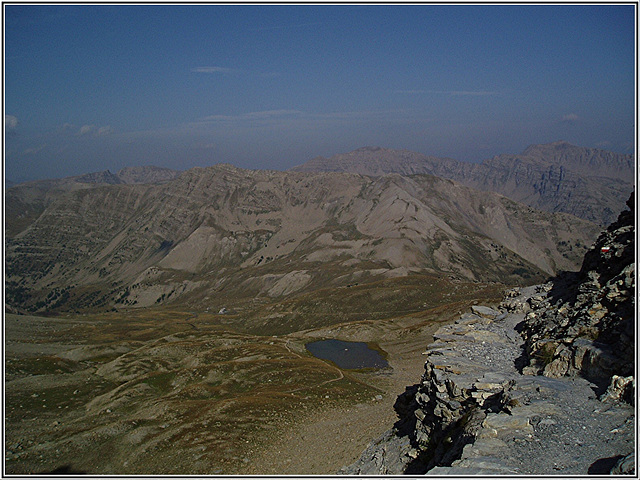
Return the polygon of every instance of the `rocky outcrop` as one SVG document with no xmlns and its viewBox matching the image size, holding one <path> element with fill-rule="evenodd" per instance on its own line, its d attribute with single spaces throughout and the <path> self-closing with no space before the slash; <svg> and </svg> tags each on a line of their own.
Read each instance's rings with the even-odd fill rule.
<svg viewBox="0 0 640 480">
<path fill-rule="evenodd" d="M 351 475 L 388 475 L 411 474 L 445 475 L 530 475 L 607 473 L 617 465 L 628 470 L 633 461 L 617 462 L 634 451 L 634 408 L 626 403 L 600 401 L 594 391 L 595 386 L 583 377 L 554 378 L 521 374 L 518 369 L 524 343 L 518 332 L 524 321 L 525 313 L 501 309 L 493 319 L 473 313 L 465 314 L 454 324 L 443 327 L 434 335 L 435 341 L 426 351 L 425 371 L 419 384 L 409 387 L 398 397 L 395 406 L 399 419 L 393 428 L 371 444 L 356 463 L 342 469 L 339 473 Z M 525 304 L 540 293 L 535 286 L 517 291 L 510 301 Z"/>
<path fill-rule="evenodd" d="M 122 183 L 131 184 L 140 184 L 166 182 L 178 177 L 183 172 L 161 167 L 149 166 L 138 166 L 134 167 L 125 167 L 118 172 L 117 176 Z"/>
<path fill-rule="evenodd" d="M 88 173 L 74 178 L 74 181 L 80 183 L 98 184 L 115 185 L 123 183 L 121 179 L 116 175 L 107 170 L 104 171 Z"/>
<path fill-rule="evenodd" d="M 613 382 L 620 388 L 621 378 L 630 377 L 634 372 L 635 349 L 634 342 L 635 310 L 635 229 L 634 198 L 632 194 L 627 203 L 630 209 L 620 214 L 619 219 L 603 232 L 586 255 L 580 272 L 576 275 L 567 275 L 545 286 L 540 294 L 530 300 L 528 305 L 522 308 L 528 310 L 523 328 L 528 365 L 522 370 L 527 373 L 556 377 L 568 375 L 581 375 L 599 385 L 602 391 Z M 633 384 L 630 380 L 625 383 L 629 388 L 620 393 L 628 397 Z"/>
<path fill-rule="evenodd" d="M 632 405 L 635 393 L 633 345 L 633 293 L 635 286 L 633 211 L 621 214 L 619 220 L 603 233 L 584 261 L 582 270 L 573 276 L 565 275 L 548 284 L 511 290 L 497 309 L 478 306 L 455 322 L 438 330 L 426 352 L 425 371 L 419 384 L 409 387 L 398 397 L 395 406 L 399 419 L 392 429 L 370 444 L 357 462 L 342 469 L 341 474 L 383 475 L 410 474 L 458 475 L 545 475 L 634 474 L 635 409 Z"/>
</svg>

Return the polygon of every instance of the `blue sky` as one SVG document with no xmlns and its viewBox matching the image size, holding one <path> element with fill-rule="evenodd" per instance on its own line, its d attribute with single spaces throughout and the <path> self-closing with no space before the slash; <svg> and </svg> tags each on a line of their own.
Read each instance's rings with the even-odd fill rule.
<svg viewBox="0 0 640 480">
<path fill-rule="evenodd" d="M 65 176 L 135 165 L 155 165 L 181 169 L 224 162 L 247 168 L 286 169 L 319 155 L 328 156 L 368 145 L 407 149 L 474 162 L 502 153 L 518 153 L 531 144 L 565 140 L 578 145 L 631 153 L 635 151 L 635 5 L 627 5 L 211 5 L 4 5 L 5 39 L 5 177 L 14 181 Z"/>
</svg>

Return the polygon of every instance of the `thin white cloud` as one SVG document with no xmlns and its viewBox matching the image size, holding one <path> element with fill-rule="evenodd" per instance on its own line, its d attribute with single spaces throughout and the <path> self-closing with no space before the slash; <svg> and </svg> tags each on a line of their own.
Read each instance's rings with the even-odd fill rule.
<svg viewBox="0 0 640 480">
<path fill-rule="evenodd" d="M 19 122 L 18 121 L 17 117 L 16 117 L 12 115 L 5 115 L 5 130 L 13 130 L 17 128 Z"/>
<path fill-rule="evenodd" d="M 46 143 L 45 145 L 40 145 L 42 146 L 28 148 L 23 151 L 23 155 L 31 155 L 36 154 L 43 150 L 47 147 Z"/>
<path fill-rule="evenodd" d="M 227 74 L 232 74 L 241 72 L 237 69 L 215 66 L 203 66 L 201 67 L 196 67 L 191 69 L 192 72 L 199 73 L 216 74 L 214 73 Z"/>
<path fill-rule="evenodd" d="M 578 115 L 574 113 L 571 113 L 567 114 L 562 117 L 562 121 L 565 122 L 572 123 L 578 121 L 579 119 Z"/>
<path fill-rule="evenodd" d="M 95 125 L 84 125 L 79 129 L 78 134 L 78 135 L 82 136 L 90 134 L 96 129 Z"/>
<path fill-rule="evenodd" d="M 271 110 L 252 112 L 236 115 L 213 115 L 205 117 L 196 123 L 225 122 L 238 122 L 256 120 L 272 119 L 276 118 L 289 117 L 296 115 L 301 115 L 305 112 L 294 110 L 278 109 L 280 110 Z"/>
<path fill-rule="evenodd" d="M 407 112 L 404 110 L 387 110 L 383 111 L 357 111 L 335 112 L 321 113 L 312 115 L 313 118 L 326 119 L 333 119 L 337 120 L 346 119 L 355 119 L 353 120 L 361 119 L 388 118 L 399 114 L 401 115 Z"/>
<path fill-rule="evenodd" d="M 292 28 L 297 28 L 313 26 L 317 26 L 323 24 L 320 22 L 310 22 L 306 23 L 293 24 L 283 25 L 257 28 L 250 30 L 255 32 L 259 31 L 280 30 Z"/>
<path fill-rule="evenodd" d="M 230 75 L 239 75 L 258 78 L 276 78 L 280 76 L 281 72 L 258 72 L 240 69 L 215 66 L 201 66 L 192 68 L 190 72 L 207 74 Z"/>
<path fill-rule="evenodd" d="M 217 145 L 213 143 L 201 143 L 196 145 L 196 148 L 207 150 L 209 150 L 213 149 L 217 147 Z"/>
<path fill-rule="evenodd" d="M 455 90 L 439 91 L 431 90 L 427 93 L 436 94 L 446 95 L 453 96 L 494 96 L 499 95 L 499 92 L 493 91 L 485 91 L 481 90 L 477 91 L 459 91 Z"/>
<path fill-rule="evenodd" d="M 253 112 L 246 114 L 247 117 L 252 118 L 271 118 L 275 117 L 288 116 L 302 114 L 302 111 L 294 110 L 281 109 L 277 110 L 272 110 Z"/>
<path fill-rule="evenodd" d="M 186 129 L 215 128 L 252 128 L 256 127 L 310 129 L 322 127 L 335 127 L 361 125 L 370 122 L 374 123 L 400 121 L 410 121 L 415 114 L 407 110 L 361 111 L 344 111 L 316 113 L 290 109 L 275 109 L 269 110 L 252 112 L 235 115 L 211 115 L 185 125 Z"/>
<path fill-rule="evenodd" d="M 65 123 L 62 127 L 61 132 L 78 136 L 92 136 L 97 137 L 109 135 L 113 133 L 114 131 L 112 127 L 108 125 L 99 127 L 93 124 L 86 124 L 78 128 L 77 126 L 69 123 Z"/>
<path fill-rule="evenodd" d="M 394 93 L 403 94 L 422 94 L 426 92 L 423 90 L 395 90 Z"/>
<path fill-rule="evenodd" d="M 451 90 L 450 95 L 455 96 L 491 96 L 498 95 L 498 92 L 492 91 L 452 91 Z"/>
<path fill-rule="evenodd" d="M 103 126 L 98 129 L 96 133 L 96 136 L 104 136 L 113 133 L 113 130 L 111 126 Z"/>
</svg>

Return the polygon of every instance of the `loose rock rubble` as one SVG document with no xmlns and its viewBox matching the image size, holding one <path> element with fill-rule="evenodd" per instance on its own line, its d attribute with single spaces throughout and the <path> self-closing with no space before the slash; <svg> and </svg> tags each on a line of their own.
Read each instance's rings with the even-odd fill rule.
<svg viewBox="0 0 640 480">
<path fill-rule="evenodd" d="M 391 430 L 369 445 L 357 462 L 340 470 L 340 474 L 386 475 L 408 474 L 459 475 L 544 475 L 633 474 L 635 470 L 635 410 L 633 405 L 635 395 L 633 334 L 635 273 L 632 214 L 625 212 L 601 237 L 585 259 L 582 270 L 573 277 L 566 275 L 548 284 L 511 290 L 497 310 L 478 305 L 457 321 L 438 330 L 426 352 L 425 371 L 419 384 L 408 387 L 394 405 L 399 419 Z"/>
</svg>

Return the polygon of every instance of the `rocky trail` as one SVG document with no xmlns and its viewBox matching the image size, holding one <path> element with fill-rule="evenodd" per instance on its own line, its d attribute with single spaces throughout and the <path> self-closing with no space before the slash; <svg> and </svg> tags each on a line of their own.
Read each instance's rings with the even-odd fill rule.
<svg viewBox="0 0 640 480">
<path fill-rule="evenodd" d="M 475 442 L 463 448 L 462 456 L 449 467 L 437 467 L 431 470 L 431 474 L 545 474 L 551 472 L 558 474 L 608 473 L 616 462 L 620 451 L 631 452 L 634 447 L 634 408 L 624 404 L 603 404 L 596 396 L 597 386 L 580 377 L 552 378 L 520 374 L 516 367 L 522 351 L 523 342 L 517 331 L 525 315 L 521 313 L 497 315 L 494 321 L 471 314 L 451 326 L 444 327 L 436 336 L 440 341 L 449 335 L 458 336 L 448 346 L 463 342 L 452 356 L 436 344 L 431 346 L 427 353 L 439 367 L 460 368 L 460 372 L 448 380 L 463 388 L 475 388 L 474 397 L 488 407 L 486 417 L 480 425 Z M 492 397 L 497 394 L 501 399 L 492 407 Z M 486 364 L 492 365 L 490 371 L 486 372 Z M 526 298 L 528 292 L 520 296 Z M 472 367 L 481 366 L 480 370 Z"/>
<path fill-rule="evenodd" d="M 411 387 L 397 399 L 396 409 L 402 418 L 396 425 L 398 434 L 388 432 L 370 445 L 358 462 L 341 470 L 341 474 L 358 474 L 377 475 L 407 473 L 425 473 L 442 475 L 595 474 L 608 473 L 621 459 L 633 463 L 633 459 L 624 459 L 620 452 L 634 452 L 634 408 L 625 403 L 600 401 L 596 393 L 597 386 L 580 377 L 551 378 L 521 374 L 517 367 L 523 351 L 524 342 L 518 331 L 524 319 L 524 313 L 504 313 L 484 307 L 474 307 L 474 313 L 465 314 L 453 324 L 442 327 L 433 337 L 437 340 L 426 350 L 427 362 L 422 384 Z M 523 302 L 536 293 L 535 286 L 523 290 L 518 299 Z M 424 441 L 435 447 L 427 455 L 414 445 Z M 455 418 L 464 419 L 438 431 L 440 426 Z"/>
</svg>

